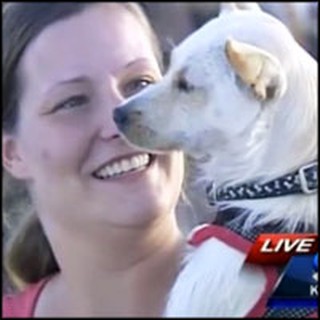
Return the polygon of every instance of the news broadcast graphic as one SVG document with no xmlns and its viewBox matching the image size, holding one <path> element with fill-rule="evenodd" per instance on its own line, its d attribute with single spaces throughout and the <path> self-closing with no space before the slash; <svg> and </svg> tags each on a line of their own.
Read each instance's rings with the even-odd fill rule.
<svg viewBox="0 0 320 320">
<path fill-rule="evenodd" d="M 250 263 L 278 266 L 283 269 L 281 274 L 268 301 L 268 307 L 277 308 L 287 308 L 308 307 L 313 308 L 318 306 L 318 234 L 261 234 L 254 243 L 247 257 L 246 261 Z"/>
</svg>

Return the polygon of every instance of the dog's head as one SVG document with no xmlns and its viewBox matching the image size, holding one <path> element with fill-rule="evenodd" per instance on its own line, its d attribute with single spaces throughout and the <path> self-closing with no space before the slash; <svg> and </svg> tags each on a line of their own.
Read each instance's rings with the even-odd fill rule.
<svg viewBox="0 0 320 320">
<path fill-rule="evenodd" d="M 295 61 L 290 60 L 292 50 L 299 47 L 286 27 L 275 18 L 263 12 L 255 5 L 251 8 L 239 8 L 235 5 L 226 4 L 218 17 L 210 21 L 183 42 L 173 50 L 169 68 L 163 79 L 158 83 L 150 86 L 128 100 L 114 112 L 114 119 L 119 129 L 131 143 L 147 149 L 163 151 L 175 149 L 181 149 L 190 155 L 195 156 L 202 154 L 204 150 L 209 148 L 215 152 L 215 148 L 222 148 L 230 141 L 255 129 L 259 122 L 271 118 L 262 114 L 268 113 L 273 114 L 275 106 L 285 93 L 287 85 L 286 69 Z"/>
</svg>

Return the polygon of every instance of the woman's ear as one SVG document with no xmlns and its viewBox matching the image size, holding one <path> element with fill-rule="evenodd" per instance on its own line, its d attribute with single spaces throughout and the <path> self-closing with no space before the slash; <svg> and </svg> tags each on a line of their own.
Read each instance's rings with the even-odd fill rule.
<svg viewBox="0 0 320 320">
<path fill-rule="evenodd" d="M 13 176 L 18 179 L 26 179 L 30 177 L 28 167 L 24 159 L 21 148 L 15 136 L 10 134 L 4 134 L 3 132 L 2 139 L 2 163 L 4 168 Z"/>
</svg>

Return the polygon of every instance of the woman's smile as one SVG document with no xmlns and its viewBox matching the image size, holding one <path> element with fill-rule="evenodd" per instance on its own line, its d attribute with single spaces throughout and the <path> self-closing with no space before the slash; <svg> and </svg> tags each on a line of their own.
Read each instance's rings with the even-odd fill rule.
<svg viewBox="0 0 320 320">
<path fill-rule="evenodd" d="M 130 178 L 130 179 L 139 177 L 146 172 L 149 168 L 153 167 L 153 164 L 156 160 L 156 156 L 151 154 L 145 153 L 133 153 L 114 158 L 101 166 L 92 173 L 93 177 L 101 181 L 110 181 Z"/>
</svg>

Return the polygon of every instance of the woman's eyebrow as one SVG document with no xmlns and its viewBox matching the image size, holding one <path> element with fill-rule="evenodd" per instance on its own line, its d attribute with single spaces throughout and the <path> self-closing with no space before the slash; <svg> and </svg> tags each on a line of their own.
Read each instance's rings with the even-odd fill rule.
<svg viewBox="0 0 320 320">
<path fill-rule="evenodd" d="M 64 79 L 54 83 L 53 85 L 49 87 L 45 94 L 46 95 L 48 94 L 55 89 L 55 88 L 63 85 L 74 84 L 88 82 L 90 81 L 89 77 L 85 76 L 75 76 L 77 77 L 72 77 L 68 79 Z"/>
<path fill-rule="evenodd" d="M 72 83 L 87 82 L 89 81 L 89 78 L 86 76 L 76 76 L 78 77 L 74 77 L 69 79 L 62 80 L 56 83 L 51 87 L 54 87 L 60 85 L 68 84 Z"/>
<path fill-rule="evenodd" d="M 138 63 L 146 63 L 151 64 L 151 63 L 150 59 L 143 57 L 144 58 L 139 58 L 131 61 L 127 63 L 124 67 L 124 68 L 128 68 Z"/>
</svg>

